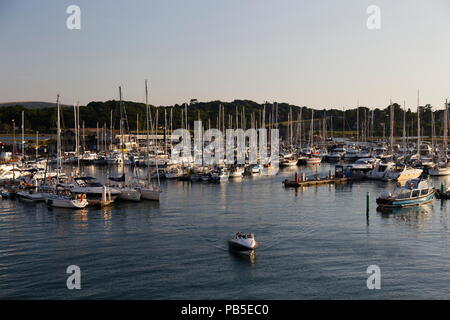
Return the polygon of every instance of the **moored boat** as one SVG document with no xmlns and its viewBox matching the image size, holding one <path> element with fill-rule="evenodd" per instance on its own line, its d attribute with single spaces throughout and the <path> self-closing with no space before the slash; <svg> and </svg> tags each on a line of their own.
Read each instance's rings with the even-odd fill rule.
<svg viewBox="0 0 450 320">
<path fill-rule="evenodd" d="M 386 191 L 382 192 L 376 200 L 377 204 L 379 208 L 398 208 L 414 206 L 430 203 L 434 200 L 435 190 L 432 186 L 427 180 L 419 179 L 413 179 L 407 181 L 404 186 L 400 186 L 395 189 L 392 193 Z"/>
</svg>

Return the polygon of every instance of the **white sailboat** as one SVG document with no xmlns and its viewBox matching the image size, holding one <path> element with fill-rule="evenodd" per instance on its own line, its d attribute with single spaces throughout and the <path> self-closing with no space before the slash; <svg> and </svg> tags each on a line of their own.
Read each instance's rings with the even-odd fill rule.
<svg viewBox="0 0 450 320">
<path fill-rule="evenodd" d="M 429 174 L 432 176 L 445 176 L 450 175 L 450 168 L 448 162 L 447 156 L 448 148 L 448 119 L 449 121 L 448 114 L 448 102 L 447 99 L 445 103 L 444 118 L 444 123 L 443 144 L 443 148 L 441 157 L 441 161 L 436 165 L 433 167 L 429 169 Z"/>
<path fill-rule="evenodd" d="M 159 174 L 158 164 L 157 157 L 157 152 L 155 152 L 155 164 L 156 174 L 158 182 L 158 186 L 153 185 L 151 182 L 150 168 L 147 168 L 147 180 L 145 184 L 139 185 L 137 189 L 140 193 L 142 199 L 146 200 L 159 201 L 161 192 Z M 146 104 L 147 141 L 147 156 L 149 156 L 150 146 L 149 132 L 150 128 L 150 116 L 151 118 L 150 110 L 148 104 L 148 94 L 147 79 L 145 82 Z M 157 123 L 156 125 L 155 131 L 157 128 Z"/>
<path fill-rule="evenodd" d="M 124 183 L 114 187 L 120 191 L 118 198 L 119 200 L 130 201 L 140 201 L 141 197 L 141 193 L 137 189 L 130 186 L 125 185 L 126 178 L 125 177 L 125 164 L 122 167 L 122 176 L 119 178 L 109 178 L 110 180 L 118 182 L 122 182 Z M 125 162 L 125 151 L 124 130 L 123 121 L 124 123 L 124 116 L 125 112 L 124 112 L 122 100 L 122 91 L 119 85 L 120 109 L 121 114 L 120 121 L 120 125 L 121 143 L 120 143 L 122 159 L 122 164 L 126 163 Z"/>
</svg>

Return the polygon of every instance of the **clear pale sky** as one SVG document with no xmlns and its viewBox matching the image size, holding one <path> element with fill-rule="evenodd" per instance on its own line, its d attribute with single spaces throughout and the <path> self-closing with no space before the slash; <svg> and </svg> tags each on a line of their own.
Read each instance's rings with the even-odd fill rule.
<svg viewBox="0 0 450 320">
<path fill-rule="evenodd" d="M 124 100 L 144 101 L 144 79 L 150 79 L 150 103 L 158 105 L 182 103 L 196 97 L 199 101 L 246 99 L 262 102 L 268 100 L 322 108 L 356 106 L 358 97 L 361 105 L 379 107 L 389 105 L 389 98 L 415 108 L 417 88 L 421 90 L 421 101 L 441 108 L 445 98 L 450 98 L 450 0 L 443 0 L 244 0 L 0 0 L 0 101 L 54 101 L 57 93 L 61 94 L 63 103 L 71 104 L 78 100 L 83 104 L 93 100 L 100 101 L 118 98 L 118 85 L 123 85 Z M 81 30 L 68 30 L 66 26 L 66 9 L 71 3 L 81 7 Z M 369 30 L 366 26 L 368 5 L 381 7 L 381 30 Z"/>
</svg>

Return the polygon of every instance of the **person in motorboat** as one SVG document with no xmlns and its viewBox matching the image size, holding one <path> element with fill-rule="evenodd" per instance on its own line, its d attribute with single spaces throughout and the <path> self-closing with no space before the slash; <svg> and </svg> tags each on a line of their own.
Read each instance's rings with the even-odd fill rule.
<svg viewBox="0 0 450 320">
<path fill-rule="evenodd" d="M 230 248 L 241 251 L 244 251 L 253 250 L 258 247 L 259 243 L 254 238 L 253 234 L 243 234 L 239 232 L 235 233 L 235 237 L 230 240 L 229 239 L 229 244 Z"/>
</svg>

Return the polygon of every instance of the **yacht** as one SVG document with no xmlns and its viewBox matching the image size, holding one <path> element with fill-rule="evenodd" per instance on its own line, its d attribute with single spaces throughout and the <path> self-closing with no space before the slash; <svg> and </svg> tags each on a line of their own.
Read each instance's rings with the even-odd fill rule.
<svg viewBox="0 0 450 320">
<path fill-rule="evenodd" d="M 358 151 L 355 149 L 351 148 L 347 150 L 344 156 L 344 160 L 351 162 L 356 160 L 358 157 Z"/>
<path fill-rule="evenodd" d="M 388 162 L 381 162 L 376 165 L 375 166 L 373 169 L 368 172 L 366 176 L 370 179 L 379 180 L 383 179 L 386 173 L 387 172 L 388 172 L 390 168 L 394 166 L 396 164 L 395 163 L 390 161 Z"/>
<path fill-rule="evenodd" d="M 357 154 L 357 158 L 359 159 L 364 158 L 372 158 L 372 157 L 371 153 L 369 149 L 363 149 Z"/>
<path fill-rule="evenodd" d="M 334 150 L 328 155 L 327 160 L 330 162 L 339 162 L 341 159 L 341 153 L 335 150 Z"/>
<path fill-rule="evenodd" d="M 380 161 L 381 160 L 376 158 L 372 158 L 368 157 L 370 158 L 363 158 L 359 159 L 352 164 L 351 167 L 353 171 L 358 171 L 367 172 L 373 169 L 377 163 L 378 164 Z"/>
<path fill-rule="evenodd" d="M 423 171 L 424 170 L 420 169 L 414 168 L 407 166 L 404 164 L 396 164 L 387 170 L 385 176 L 384 174 L 383 180 L 387 181 L 392 180 L 400 181 L 404 181 L 419 178 Z"/>
</svg>

